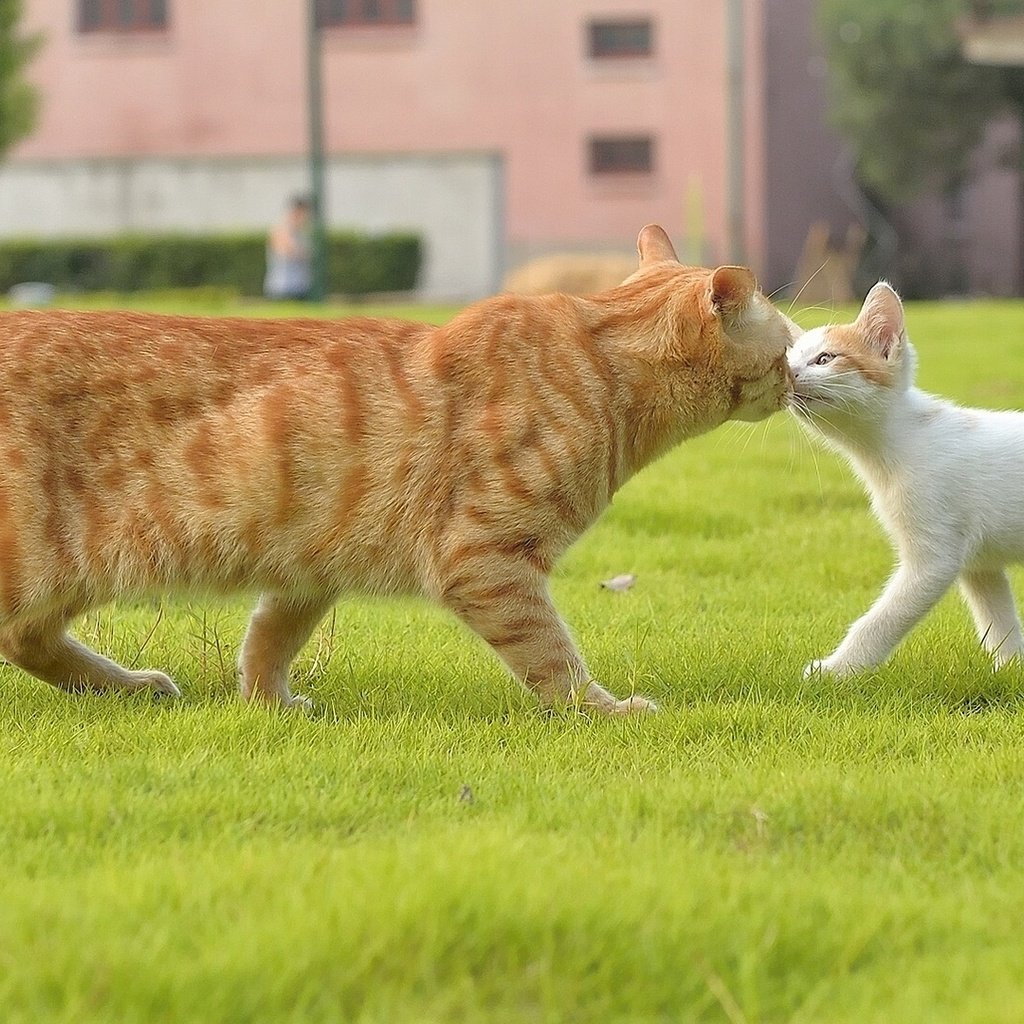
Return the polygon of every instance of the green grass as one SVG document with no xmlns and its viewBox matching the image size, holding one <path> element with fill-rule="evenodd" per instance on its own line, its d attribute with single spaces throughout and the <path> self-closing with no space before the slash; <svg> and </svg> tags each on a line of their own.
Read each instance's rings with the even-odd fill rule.
<svg viewBox="0 0 1024 1024">
<path fill-rule="evenodd" d="M 141 310 L 159 313 L 267 317 L 322 317 L 363 316 L 400 317 L 442 324 L 457 312 L 458 307 L 441 305 L 428 306 L 402 302 L 380 303 L 371 299 L 361 303 L 328 302 L 321 304 L 293 301 L 270 301 L 258 298 L 239 297 L 232 289 L 212 287 L 172 289 L 135 293 L 93 292 L 58 297 L 55 305 L 60 308 Z M 9 303 L 0 295 L 0 309 L 10 309 Z"/>
<path fill-rule="evenodd" d="M 316 698 L 315 714 L 269 714 L 236 701 L 232 666 L 245 618 L 244 602 L 109 608 L 83 621 L 80 634 L 123 660 L 169 669 L 186 693 L 179 703 L 120 697 L 70 698 L 4 667 L 0 733 L 0 1021 L 15 1022 L 688 1022 L 1017 1022 L 1024 1019 L 1024 798 L 1024 672 L 991 673 L 955 595 L 947 598 L 880 672 L 839 682 L 800 679 L 803 663 L 828 651 L 877 593 L 892 558 L 857 483 L 832 454 L 812 450 L 793 423 L 780 416 L 765 425 L 730 427 L 686 445 L 626 487 L 602 522 L 574 548 L 556 573 L 554 592 L 597 676 L 622 695 L 633 689 L 661 700 L 660 715 L 625 722 L 542 715 L 480 646 L 440 612 L 417 602 L 342 601 L 298 661 L 295 688 Z M 1024 406 L 1024 305 L 911 306 L 923 387 L 988 406 Z M 607 593 L 597 581 L 628 570 L 639 578 L 631 592 Z"/>
</svg>

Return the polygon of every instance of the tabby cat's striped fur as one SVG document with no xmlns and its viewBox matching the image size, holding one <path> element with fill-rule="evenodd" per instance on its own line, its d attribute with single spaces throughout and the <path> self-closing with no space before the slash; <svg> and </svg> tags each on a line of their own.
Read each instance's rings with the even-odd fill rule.
<svg viewBox="0 0 1024 1024">
<path fill-rule="evenodd" d="M 791 329 L 741 268 L 698 269 L 679 266 L 665 233 L 651 225 L 639 236 L 640 268 L 624 285 L 592 298 L 502 296 L 472 306 L 443 328 L 394 320 L 249 320 L 87 312 L 18 312 L 0 315 L 0 652 L 27 671 L 66 690 L 146 687 L 178 692 L 163 672 L 126 670 L 85 648 L 65 632 L 72 617 L 116 597 L 169 589 L 261 592 L 239 659 L 242 694 L 276 703 L 297 703 L 287 684 L 290 663 L 324 613 L 343 592 L 423 593 L 444 604 L 491 645 L 513 672 L 546 702 L 572 698 L 614 713 L 650 706 L 639 696 L 620 702 L 593 681 L 547 594 L 547 575 L 559 556 L 596 519 L 625 480 L 677 442 L 735 417 L 761 418 L 784 405 L 791 384 L 785 357 Z"/>
</svg>

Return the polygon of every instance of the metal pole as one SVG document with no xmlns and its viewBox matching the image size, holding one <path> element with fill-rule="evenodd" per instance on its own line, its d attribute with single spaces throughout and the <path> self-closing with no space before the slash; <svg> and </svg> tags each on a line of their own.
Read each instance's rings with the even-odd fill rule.
<svg viewBox="0 0 1024 1024">
<path fill-rule="evenodd" d="M 309 139 L 308 160 L 312 209 L 311 230 L 311 278 L 310 301 L 322 302 L 326 295 L 326 232 L 325 225 L 323 123 L 320 26 L 317 12 L 318 0 L 307 0 L 307 104 Z"/>
<path fill-rule="evenodd" d="M 727 0 L 728 101 L 727 106 L 727 218 L 729 257 L 736 264 L 745 264 L 745 139 L 744 68 L 745 46 L 744 19 L 744 0 Z"/>
</svg>

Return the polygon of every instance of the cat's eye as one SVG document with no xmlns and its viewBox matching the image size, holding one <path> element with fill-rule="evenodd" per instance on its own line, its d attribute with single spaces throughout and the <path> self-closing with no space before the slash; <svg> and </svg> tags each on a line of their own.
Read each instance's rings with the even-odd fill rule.
<svg viewBox="0 0 1024 1024">
<path fill-rule="evenodd" d="M 835 359 L 835 353 L 825 352 L 821 352 L 812 362 L 812 364 L 820 366 L 825 365 Z"/>
</svg>

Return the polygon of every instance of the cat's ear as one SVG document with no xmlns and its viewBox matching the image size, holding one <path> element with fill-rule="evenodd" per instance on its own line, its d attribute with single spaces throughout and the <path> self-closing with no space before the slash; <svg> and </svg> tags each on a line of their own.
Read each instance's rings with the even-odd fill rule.
<svg viewBox="0 0 1024 1024">
<path fill-rule="evenodd" d="M 741 312 L 750 302 L 757 288 L 756 276 L 747 268 L 738 266 L 721 266 L 712 272 L 709 290 L 710 303 L 718 315 L 730 316 Z"/>
<path fill-rule="evenodd" d="M 663 261 L 678 262 L 678 258 L 670 239 L 665 231 L 658 224 L 648 224 L 639 231 L 637 242 L 640 267 Z"/>
<path fill-rule="evenodd" d="M 883 358 L 888 360 L 893 358 L 899 353 L 905 334 L 904 310 L 899 295 L 885 282 L 879 282 L 869 292 L 855 323 L 866 343 Z"/>
</svg>

